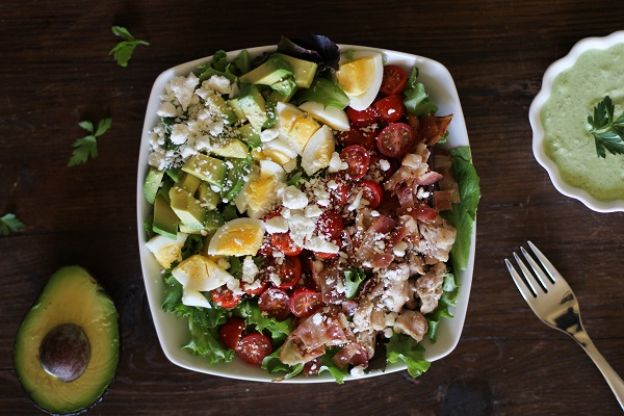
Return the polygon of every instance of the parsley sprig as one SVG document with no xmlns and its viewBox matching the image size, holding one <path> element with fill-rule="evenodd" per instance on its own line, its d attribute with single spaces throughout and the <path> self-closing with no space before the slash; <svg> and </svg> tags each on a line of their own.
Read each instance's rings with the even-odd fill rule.
<svg viewBox="0 0 624 416">
<path fill-rule="evenodd" d="M 77 140 L 73 143 L 73 152 L 68 164 L 69 168 L 77 165 L 86 163 L 88 161 L 89 157 L 94 158 L 98 156 L 97 145 L 97 138 L 101 137 L 111 126 L 112 122 L 111 118 L 106 118 L 99 121 L 97 128 L 94 128 L 94 124 L 90 121 L 86 120 L 79 123 L 80 127 L 89 133 L 89 134 L 84 137 Z"/>
<path fill-rule="evenodd" d="M 598 157 L 606 158 L 606 150 L 612 154 L 624 154 L 624 113 L 620 114 L 616 119 L 614 116 L 614 106 L 610 96 L 605 96 L 605 98 L 594 107 L 593 115 L 588 116 L 587 121 L 587 129 L 593 136 L 595 140 L 596 150 Z"/>
<path fill-rule="evenodd" d="M 0 234 L 7 236 L 12 232 L 16 232 L 25 227 L 24 223 L 23 223 L 17 218 L 15 214 L 8 213 L 1 217 L 0 218 Z"/>
<path fill-rule="evenodd" d="M 135 48 L 139 45 L 150 46 L 149 42 L 134 38 L 130 32 L 125 27 L 119 26 L 113 26 L 112 31 L 114 35 L 122 39 L 108 54 L 113 56 L 119 66 L 123 67 L 127 67 L 128 63 L 131 58 Z"/>
</svg>

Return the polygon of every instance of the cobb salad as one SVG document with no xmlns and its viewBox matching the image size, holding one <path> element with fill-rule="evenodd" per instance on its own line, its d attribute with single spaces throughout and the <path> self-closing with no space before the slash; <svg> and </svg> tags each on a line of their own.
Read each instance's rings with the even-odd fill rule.
<svg viewBox="0 0 624 416">
<path fill-rule="evenodd" d="M 316 35 L 303 39 L 282 38 L 274 52 L 252 58 L 245 50 L 231 60 L 221 51 L 187 75 L 173 77 L 162 93 L 158 114 L 161 122 L 150 131 L 149 169 L 144 184 L 144 196 L 153 207 L 152 221 L 146 222 L 147 246 L 162 268 L 164 289 L 162 309 L 188 321 L 190 340 L 183 348 L 213 363 L 228 362 L 237 357 L 250 365 L 260 366 L 278 379 L 329 372 L 340 383 L 348 373 L 358 377 L 381 363 L 403 363 L 414 378 L 429 369 L 421 342 L 427 338 L 434 343 L 441 318 L 450 317 L 460 287 L 452 272 L 465 268 L 479 197 L 479 182 L 467 147 L 444 148 L 452 114 L 436 116 L 437 107 L 418 78 L 418 69 L 384 63 L 384 54 L 373 50 L 341 50 L 327 37 Z"/>
</svg>

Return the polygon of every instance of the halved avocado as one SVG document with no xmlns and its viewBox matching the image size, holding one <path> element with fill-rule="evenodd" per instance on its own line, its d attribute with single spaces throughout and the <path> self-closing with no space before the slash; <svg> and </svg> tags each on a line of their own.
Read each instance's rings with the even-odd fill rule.
<svg viewBox="0 0 624 416">
<path fill-rule="evenodd" d="M 77 266 L 62 267 L 49 280 L 36 303 L 27 314 L 18 331 L 14 352 L 15 368 L 23 387 L 37 405 L 46 411 L 55 414 L 72 414 L 87 408 L 99 400 L 114 377 L 119 358 L 119 345 L 118 316 L 114 303 L 86 270 Z"/>
</svg>

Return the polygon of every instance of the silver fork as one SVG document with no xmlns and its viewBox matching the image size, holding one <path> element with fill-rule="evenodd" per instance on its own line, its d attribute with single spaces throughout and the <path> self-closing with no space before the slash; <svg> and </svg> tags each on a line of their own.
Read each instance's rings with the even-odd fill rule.
<svg viewBox="0 0 624 416">
<path fill-rule="evenodd" d="M 528 265 L 514 251 L 513 256 L 521 271 L 522 277 L 517 271 L 511 261 L 505 258 L 505 263 L 510 274 L 523 297 L 538 318 L 549 327 L 556 329 L 572 337 L 584 350 L 601 372 L 623 410 L 624 410 L 624 382 L 618 375 L 596 348 L 583 326 L 581 319 L 579 305 L 575 295 L 569 285 L 546 257 L 532 242 L 527 242 L 533 256 L 523 247 L 519 248 Z"/>
</svg>

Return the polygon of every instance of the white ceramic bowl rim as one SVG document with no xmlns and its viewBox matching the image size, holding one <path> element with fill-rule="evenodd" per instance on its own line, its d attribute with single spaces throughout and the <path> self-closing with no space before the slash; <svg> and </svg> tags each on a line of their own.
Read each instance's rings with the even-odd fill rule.
<svg viewBox="0 0 624 416">
<path fill-rule="evenodd" d="M 167 81 L 177 75 L 186 75 L 199 64 L 210 61 L 211 56 L 174 66 L 158 76 L 151 91 L 143 127 L 137 174 L 137 221 L 139 248 L 143 277 L 151 313 L 159 341 L 166 357 L 173 363 L 187 369 L 223 377 L 252 381 L 270 382 L 275 381 L 275 376 L 261 369 L 247 365 L 237 360 L 231 363 L 212 365 L 202 358 L 180 348 L 188 339 L 188 330 L 186 321 L 178 320 L 174 315 L 162 311 L 163 285 L 160 267 L 145 245 L 146 241 L 143 229 L 144 218 L 151 210 L 151 206 L 144 200 L 142 188 L 147 169 L 147 160 L 149 149 L 148 133 L 158 121 L 156 113 L 160 100 L 160 95 Z M 429 93 L 440 108 L 440 113 L 453 113 L 453 121 L 449 128 L 449 145 L 453 147 L 469 144 L 465 123 L 461 106 L 453 80 L 447 69 L 439 62 L 423 57 L 395 51 L 351 45 L 339 45 L 340 49 L 374 50 L 384 53 L 390 63 L 396 63 L 408 66 L 418 65 L 421 70 L 420 77 L 427 87 Z M 459 341 L 464 323 L 472 280 L 476 242 L 476 222 L 473 227 L 468 265 L 464 271 L 456 274 L 461 286 L 453 318 L 443 320 L 439 327 L 437 343 L 433 344 L 423 340 L 425 348 L 425 358 L 431 361 L 439 360 L 452 352 Z M 362 379 L 405 370 L 405 364 L 391 364 L 384 371 L 378 370 L 371 371 L 362 377 L 347 376 L 345 380 Z M 304 383 L 335 382 L 329 374 L 322 374 L 316 377 L 297 377 L 281 382 L 288 383 Z M 275 45 L 245 49 L 253 56 L 269 51 L 275 50 Z M 228 52 L 228 58 L 232 59 L 240 50 Z"/>
<path fill-rule="evenodd" d="M 551 64 L 545 72 L 542 83 L 542 87 L 530 106 L 529 119 L 532 130 L 532 144 L 534 156 L 538 162 L 547 172 L 555 188 L 562 194 L 580 201 L 592 210 L 599 212 L 611 212 L 624 211 L 624 200 L 620 199 L 609 201 L 598 200 L 583 189 L 570 185 L 562 178 L 558 166 L 546 154 L 544 148 L 544 130 L 541 119 L 541 110 L 551 94 L 552 85 L 556 77 L 564 71 L 572 67 L 583 53 L 589 50 L 602 50 L 607 49 L 615 45 L 624 43 L 624 31 L 617 31 L 605 37 L 591 37 L 583 39 L 576 43 L 567 55 Z"/>
</svg>

